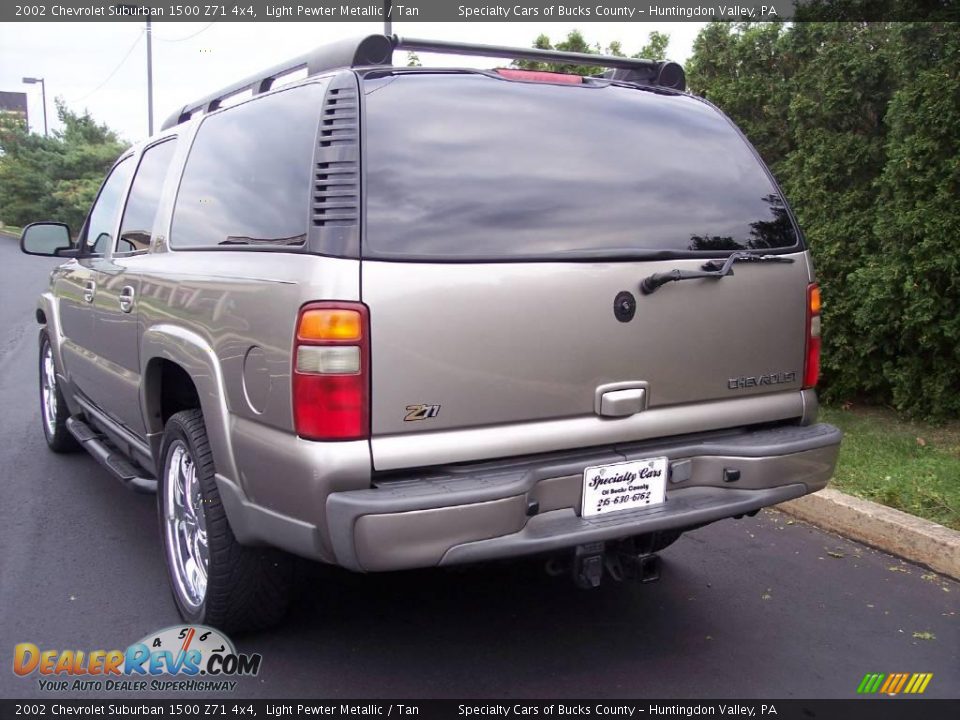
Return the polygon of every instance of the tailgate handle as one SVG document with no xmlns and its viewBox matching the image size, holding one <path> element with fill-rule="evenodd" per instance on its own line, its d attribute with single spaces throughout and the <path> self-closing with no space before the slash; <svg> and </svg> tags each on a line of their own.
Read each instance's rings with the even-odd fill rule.
<svg viewBox="0 0 960 720">
<path fill-rule="evenodd" d="M 599 403 L 596 410 L 599 415 L 607 417 L 624 417 L 636 414 L 646 408 L 647 392 L 646 388 L 632 387 L 598 392 Z"/>
</svg>

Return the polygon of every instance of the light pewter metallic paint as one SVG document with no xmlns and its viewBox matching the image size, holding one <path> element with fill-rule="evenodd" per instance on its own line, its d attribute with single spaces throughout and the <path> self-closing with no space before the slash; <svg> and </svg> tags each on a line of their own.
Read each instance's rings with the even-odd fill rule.
<svg viewBox="0 0 960 720">
<path fill-rule="evenodd" d="M 800 388 L 804 351 L 806 286 L 813 276 L 808 252 L 795 253 L 792 264 L 736 266 L 733 278 L 668 285 L 651 296 L 640 296 L 636 285 L 651 272 L 696 268 L 702 260 L 643 262 L 398 263 L 247 250 L 179 251 L 170 248 L 170 226 L 179 179 L 200 120 L 194 118 L 149 142 L 175 137 L 176 152 L 163 190 L 149 251 L 69 261 L 54 271 L 38 306 L 70 411 L 81 413 L 150 472 L 156 468 L 162 432 L 159 385 L 165 363 L 181 368 L 196 386 L 217 470 L 217 484 L 232 527 L 240 542 L 272 544 L 310 558 L 366 570 L 416 567 L 519 554 L 724 517 L 823 487 L 833 470 L 840 435 L 826 435 L 825 445 L 789 453 L 790 441 L 770 445 L 762 431 L 741 436 L 765 453 L 678 451 L 676 437 L 770 422 L 809 427 L 816 417 L 816 394 Z M 372 351 L 372 438 L 347 442 L 311 442 L 293 432 L 290 386 L 294 325 L 299 307 L 315 299 L 365 302 L 370 308 Z M 669 454 L 681 485 L 668 487 L 668 504 L 650 518 L 626 514 L 599 523 L 578 518 L 583 467 L 632 457 L 638 441 L 640 457 Z M 485 479 L 487 460 L 496 460 L 508 475 L 526 467 L 537 480 L 504 493 Z M 796 371 L 795 382 L 730 391 L 728 377 Z M 456 504 L 431 498 L 437 475 L 457 474 L 471 490 Z M 407 478 L 427 505 L 390 505 L 390 482 Z M 616 321 L 611 303 L 621 289 L 637 294 L 637 314 L 629 324 Z M 418 423 L 404 423 L 406 405 L 439 404 L 439 414 Z M 721 486 L 722 468 L 734 462 L 743 473 L 736 490 Z M 530 500 L 539 502 L 540 516 L 525 516 Z M 131 151 L 137 163 L 145 145 Z"/>
</svg>

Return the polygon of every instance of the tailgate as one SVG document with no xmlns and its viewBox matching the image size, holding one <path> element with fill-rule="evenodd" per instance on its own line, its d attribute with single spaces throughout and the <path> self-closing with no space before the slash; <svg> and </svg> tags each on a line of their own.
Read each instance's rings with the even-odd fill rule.
<svg viewBox="0 0 960 720">
<path fill-rule="evenodd" d="M 421 264 L 365 261 L 363 265 L 363 298 L 370 308 L 372 371 L 372 436 L 415 433 L 598 415 L 598 387 L 619 386 L 645 389 L 645 409 L 800 389 L 804 362 L 807 277 L 802 255 L 795 264 L 738 265 L 733 276 L 718 280 L 700 280 L 668 285 L 647 297 L 637 291 L 639 280 L 653 272 L 676 268 L 697 269 L 701 261 L 642 263 Z M 633 319 L 624 323 L 615 316 L 614 301 L 620 292 L 631 292 L 637 305 Z"/>
</svg>

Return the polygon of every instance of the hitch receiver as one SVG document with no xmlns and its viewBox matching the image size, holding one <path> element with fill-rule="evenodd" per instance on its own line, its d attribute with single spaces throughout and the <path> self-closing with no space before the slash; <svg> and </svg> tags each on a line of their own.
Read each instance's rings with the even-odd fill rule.
<svg viewBox="0 0 960 720">
<path fill-rule="evenodd" d="M 660 579 L 660 556 L 655 553 L 650 553 L 646 554 L 625 554 L 620 557 L 620 563 L 626 579 L 636 580 L 642 583 L 647 583 L 654 582 Z"/>
<path fill-rule="evenodd" d="M 628 539 L 619 543 L 607 553 L 607 565 L 611 575 L 617 580 L 631 580 L 646 583 L 654 582 L 660 579 L 660 556 L 653 551 L 655 536 L 651 535 Z"/>
</svg>

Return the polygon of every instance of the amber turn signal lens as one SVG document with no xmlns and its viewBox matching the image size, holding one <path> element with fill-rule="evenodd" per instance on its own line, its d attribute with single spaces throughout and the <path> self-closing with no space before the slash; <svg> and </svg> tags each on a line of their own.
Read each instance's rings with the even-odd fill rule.
<svg viewBox="0 0 960 720">
<path fill-rule="evenodd" d="M 816 285 L 811 285 L 809 294 L 810 304 L 810 314 L 819 314 L 821 311 L 821 297 L 820 288 Z"/>
<path fill-rule="evenodd" d="M 311 309 L 303 312 L 301 317 L 297 335 L 300 340 L 325 340 L 340 341 L 359 340 L 362 336 L 362 319 L 360 313 L 354 310 L 342 309 Z"/>
</svg>

